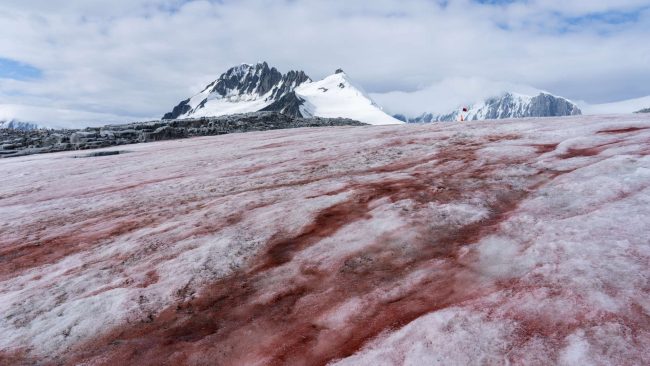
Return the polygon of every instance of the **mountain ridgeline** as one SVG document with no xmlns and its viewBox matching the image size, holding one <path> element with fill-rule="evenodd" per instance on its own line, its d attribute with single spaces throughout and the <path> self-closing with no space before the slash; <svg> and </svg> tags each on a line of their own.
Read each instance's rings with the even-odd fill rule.
<svg viewBox="0 0 650 366">
<path fill-rule="evenodd" d="M 575 104 L 564 98 L 546 93 L 530 96 L 507 92 L 470 106 L 467 112 L 457 110 L 442 114 L 426 113 L 414 117 L 401 115 L 389 116 L 340 69 L 333 74 L 317 81 L 312 80 L 304 71 L 293 70 L 284 74 L 264 62 L 252 65 L 244 64 L 230 68 L 196 95 L 182 101 L 169 112 L 164 115 L 162 119 L 173 119 L 211 117 L 241 113 L 248 113 L 261 111 L 276 112 L 299 118 L 323 117 L 328 118 L 348 118 L 369 124 L 397 124 L 405 122 L 422 123 L 460 120 L 462 112 L 464 120 L 477 120 L 534 117 L 547 117 L 580 115 L 581 111 Z"/>
<path fill-rule="evenodd" d="M 181 102 L 170 112 L 165 114 L 162 119 L 173 119 L 197 116 L 207 116 L 210 112 L 219 113 L 208 105 L 210 101 L 218 101 L 232 104 L 230 109 L 238 104 L 241 109 L 232 112 L 253 112 L 261 110 L 270 111 L 280 111 L 295 117 L 303 117 L 293 108 L 285 108 L 301 104 L 291 95 L 296 86 L 311 80 L 303 71 L 290 71 L 285 74 L 280 73 L 277 69 L 264 62 L 253 65 L 244 64 L 231 68 L 214 81 L 208 85 L 198 94 Z"/>
<path fill-rule="evenodd" d="M 550 117 L 580 115 L 582 114 L 581 110 L 572 102 L 564 98 L 545 93 L 541 93 L 536 96 L 530 96 L 506 92 L 497 97 L 491 97 L 482 102 L 477 103 L 469 107 L 467 112 L 463 112 L 459 109 L 450 113 L 442 114 L 424 113 L 416 117 L 410 118 L 403 115 L 394 116 L 404 122 L 415 123 L 422 123 L 452 121 L 459 121 L 462 112 L 464 120 L 479 120 L 536 117 Z"/>
<path fill-rule="evenodd" d="M 181 102 L 168 113 L 164 114 L 163 119 L 210 117 L 239 113 L 262 112 L 278 112 L 299 118 L 321 117 L 326 118 L 348 118 L 371 124 L 396 124 L 403 123 L 385 113 L 358 87 L 348 77 L 340 68 L 333 74 L 319 81 L 314 81 L 302 71 L 293 70 L 283 74 L 263 61 L 255 65 L 243 64 L 229 69 L 216 80 L 207 85 L 201 92 Z"/>
</svg>

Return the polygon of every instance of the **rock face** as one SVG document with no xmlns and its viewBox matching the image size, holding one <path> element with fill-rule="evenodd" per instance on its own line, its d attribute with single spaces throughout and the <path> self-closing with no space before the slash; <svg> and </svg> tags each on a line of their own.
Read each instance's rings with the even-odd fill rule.
<svg viewBox="0 0 650 366">
<path fill-rule="evenodd" d="M 303 117 L 301 110 L 301 106 L 304 106 L 305 100 L 301 98 L 296 95 L 295 91 L 291 91 L 291 92 L 283 96 L 278 100 L 267 106 L 260 111 L 272 111 L 277 112 L 291 116 L 298 117 Z"/>
<path fill-rule="evenodd" d="M 507 92 L 500 96 L 486 99 L 484 102 L 478 103 L 470 107 L 464 115 L 464 120 L 479 120 L 536 117 L 556 117 L 561 116 L 582 115 L 581 111 L 575 104 L 564 98 L 545 93 L 541 93 L 536 96 L 529 96 Z M 407 120 L 412 123 L 423 123 L 445 121 L 456 121 L 460 120 L 461 109 L 447 114 L 438 114 L 426 113 L 414 118 L 407 118 L 400 115 L 399 117 Z"/>
<path fill-rule="evenodd" d="M 285 74 L 280 73 L 275 67 L 271 67 L 265 62 L 254 65 L 243 64 L 229 69 L 216 80 L 209 84 L 198 94 L 181 102 L 170 112 L 164 115 L 162 119 L 174 119 L 186 117 L 214 116 L 227 113 L 221 112 L 252 112 L 261 110 L 272 111 L 295 110 L 290 106 L 296 102 L 290 95 L 297 86 L 311 79 L 302 71 L 290 71 Z M 299 116 L 295 112 L 293 116 Z"/>
<path fill-rule="evenodd" d="M 88 128 L 81 130 L 26 130 L 0 129 L 0 157 L 7 157 L 49 152 L 90 149 L 136 143 L 145 142 L 176 139 L 197 136 L 204 136 L 243 132 L 305 127 L 338 126 L 359 126 L 365 124 L 354 120 L 339 118 L 302 118 L 279 112 L 268 111 L 217 117 L 143 122 Z"/>
<path fill-rule="evenodd" d="M 163 119 L 176 119 L 192 111 L 192 109 L 189 105 L 190 99 L 186 99 L 178 104 L 178 105 L 174 107 L 172 111 L 165 114 L 162 118 Z"/>
<path fill-rule="evenodd" d="M 650 108 L 646 108 L 642 109 L 634 113 L 650 113 Z"/>
<path fill-rule="evenodd" d="M 582 113 L 580 109 L 573 103 L 564 98 L 554 96 L 549 94 L 542 93 L 532 99 L 527 109 L 524 113 L 524 117 L 539 117 L 562 116 L 566 116 L 581 115 Z"/>
</svg>

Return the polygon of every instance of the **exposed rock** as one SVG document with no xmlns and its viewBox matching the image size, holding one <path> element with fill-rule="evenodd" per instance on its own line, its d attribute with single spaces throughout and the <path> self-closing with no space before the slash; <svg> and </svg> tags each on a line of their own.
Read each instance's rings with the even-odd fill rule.
<svg viewBox="0 0 650 366">
<path fill-rule="evenodd" d="M 403 122 L 409 122 L 409 120 L 405 115 L 401 114 L 397 114 L 393 115 L 394 118 Z"/>
<path fill-rule="evenodd" d="M 365 124 L 350 119 L 338 118 L 304 118 L 296 117 L 296 112 L 300 106 L 300 100 L 291 92 L 294 98 L 286 101 L 286 108 L 278 110 L 216 117 L 209 117 L 190 119 L 149 121 L 74 130 L 28 130 L 0 129 L 0 157 L 8 157 L 69 150 L 81 150 L 143 142 L 177 139 L 196 136 L 204 136 L 243 132 L 304 127 L 335 126 L 351 125 L 356 126 Z"/>
<path fill-rule="evenodd" d="M 279 112 L 285 114 L 296 117 L 302 117 L 300 106 L 304 104 L 304 100 L 299 97 L 292 91 L 270 105 L 262 109 L 262 111 L 270 111 Z"/>
<path fill-rule="evenodd" d="M 188 112 L 192 109 L 188 104 L 190 100 L 191 99 L 187 99 L 183 101 L 179 104 L 180 105 L 175 106 L 172 111 L 165 114 L 162 118 L 163 119 L 175 119 Z"/>
<path fill-rule="evenodd" d="M 275 67 L 271 67 L 265 62 L 254 65 L 243 64 L 229 69 L 216 80 L 206 86 L 199 94 L 183 101 L 163 116 L 163 119 L 172 119 L 195 116 L 197 111 L 201 111 L 209 100 L 217 99 L 232 102 L 244 101 L 249 102 L 255 100 L 263 101 L 267 108 L 260 110 L 269 111 L 294 110 L 295 99 L 291 99 L 290 95 L 296 87 L 311 79 L 302 71 L 290 71 L 285 74 L 280 73 Z M 282 105 L 282 101 L 287 102 L 287 105 Z M 301 116 L 294 113 L 293 116 Z"/>
</svg>

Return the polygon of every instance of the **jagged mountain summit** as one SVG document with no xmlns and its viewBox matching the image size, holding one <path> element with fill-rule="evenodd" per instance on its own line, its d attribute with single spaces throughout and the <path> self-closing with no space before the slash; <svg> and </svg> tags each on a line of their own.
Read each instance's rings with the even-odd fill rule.
<svg viewBox="0 0 650 366">
<path fill-rule="evenodd" d="M 309 77 L 302 71 L 291 71 L 286 74 L 282 74 L 275 67 L 271 67 L 265 62 L 254 65 L 243 64 L 229 69 L 216 80 L 209 84 L 199 93 L 181 102 L 170 112 L 164 115 L 163 119 L 170 119 L 215 116 L 259 111 L 282 99 L 293 91 L 295 87 L 306 81 L 310 81 Z"/>
<path fill-rule="evenodd" d="M 341 69 L 320 81 L 313 81 L 302 71 L 290 71 L 284 75 L 275 68 L 264 62 L 254 65 L 244 64 L 230 69 L 196 95 L 181 102 L 170 112 L 164 115 L 163 119 L 210 117 L 239 113 L 263 111 L 273 111 L 304 118 L 315 117 L 335 118 L 339 117 L 352 119 L 369 124 L 400 124 L 400 121 L 383 112 L 361 88 L 355 85 Z"/>
<path fill-rule="evenodd" d="M 441 114 L 425 113 L 419 116 L 412 118 L 408 118 L 402 115 L 395 116 L 404 121 L 414 123 L 423 123 L 445 121 L 459 121 L 462 112 L 465 120 L 478 120 L 535 117 L 553 117 L 577 115 L 583 114 L 577 105 L 565 98 L 545 93 L 541 93 L 536 96 L 532 96 L 509 92 L 506 92 L 497 97 L 492 97 L 471 106 L 464 113 L 461 109 L 445 114 Z"/>
</svg>

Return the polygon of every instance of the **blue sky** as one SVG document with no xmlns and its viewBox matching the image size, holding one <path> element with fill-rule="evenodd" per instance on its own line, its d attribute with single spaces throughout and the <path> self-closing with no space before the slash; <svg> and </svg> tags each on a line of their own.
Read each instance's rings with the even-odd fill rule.
<svg viewBox="0 0 650 366">
<path fill-rule="evenodd" d="M 19 80 L 32 80 L 39 79 L 42 75 L 42 71 L 36 67 L 17 61 L 0 57 L 0 78 Z"/>
<path fill-rule="evenodd" d="M 650 95 L 650 45 L 650 0 L 595 0 L 587 1 L 541 0 L 511 1 L 439 0 L 332 0 L 239 0 L 203 1 L 157 0 L 116 0 L 109 2 L 29 0 L 3 0 L 0 4 L 0 23 L 12 32 L 0 32 L 0 119 L 10 114 L 29 119 L 47 118 L 83 123 L 159 117 L 178 102 L 197 92 L 231 65 L 265 60 L 282 71 L 301 68 L 313 78 L 321 78 L 341 67 L 391 112 L 413 113 L 443 109 L 506 88 L 547 91 L 579 101 L 599 103 Z"/>
</svg>

